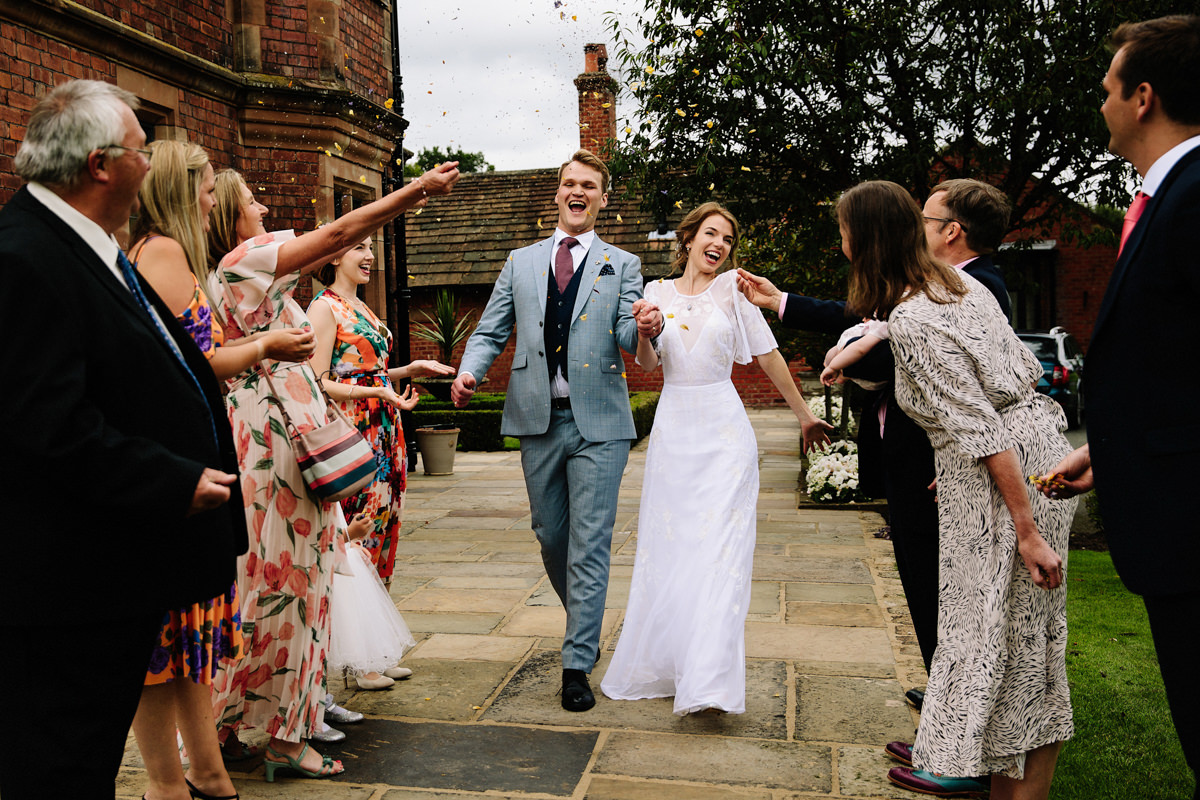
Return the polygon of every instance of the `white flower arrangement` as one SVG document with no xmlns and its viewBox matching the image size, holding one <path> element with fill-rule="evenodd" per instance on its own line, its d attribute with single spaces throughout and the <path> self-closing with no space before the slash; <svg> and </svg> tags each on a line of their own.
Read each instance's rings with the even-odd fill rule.
<svg viewBox="0 0 1200 800">
<path fill-rule="evenodd" d="M 859 487 L 857 444 L 845 440 L 836 442 L 821 450 L 810 453 L 806 479 L 806 488 L 810 498 L 815 502 L 842 503 L 866 500 Z"/>
</svg>

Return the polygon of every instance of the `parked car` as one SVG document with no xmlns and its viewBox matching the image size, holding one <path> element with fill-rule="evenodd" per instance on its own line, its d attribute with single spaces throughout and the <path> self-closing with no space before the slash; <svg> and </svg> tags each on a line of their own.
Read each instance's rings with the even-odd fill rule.
<svg viewBox="0 0 1200 800">
<path fill-rule="evenodd" d="M 1044 373 L 1036 388 L 1056 400 L 1063 408 L 1071 428 L 1081 427 L 1084 421 L 1085 403 L 1081 381 L 1084 363 L 1084 356 L 1075 339 L 1061 327 L 1055 327 L 1046 332 L 1036 331 L 1018 332 L 1018 336 L 1043 365 Z"/>
</svg>

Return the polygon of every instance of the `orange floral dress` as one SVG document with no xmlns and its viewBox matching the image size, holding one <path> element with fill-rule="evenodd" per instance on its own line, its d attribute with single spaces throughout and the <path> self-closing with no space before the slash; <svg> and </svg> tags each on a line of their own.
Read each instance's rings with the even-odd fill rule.
<svg viewBox="0 0 1200 800">
<path fill-rule="evenodd" d="M 309 363 L 264 362 L 231 380 L 227 403 L 237 448 L 250 540 L 249 552 L 238 561 L 239 588 L 249 652 L 237 664 L 227 664 L 214 683 L 217 724 L 263 728 L 271 735 L 293 743 L 310 737 L 323 719 L 326 659 L 330 626 L 329 615 L 335 552 L 336 506 L 310 496 L 300 471 L 277 402 L 285 405 L 294 424 L 303 432 L 324 422 L 328 411 Z M 229 342 L 244 336 L 239 317 L 253 333 L 289 328 L 309 327 L 309 322 L 292 295 L 300 276 L 297 272 L 276 279 L 277 248 L 295 235 L 289 231 L 266 234 L 245 242 L 224 257 L 218 268 L 228 282 L 228 292 L 215 273 L 209 286 Z M 260 370 L 268 368 L 279 395 L 274 398 Z"/>
<path fill-rule="evenodd" d="M 165 613 L 158 643 L 153 650 L 144 681 L 144 685 L 160 685 L 185 676 L 196 683 L 211 684 L 222 660 L 235 660 L 241 657 L 243 642 L 236 581 L 227 592 L 210 600 L 196 603 L 186 608 L 169 610 Z M 193 275 L 194 292 L 189 304 L 177 318 L 205 355 L 211 358 L 214 351 L 223 341 L 222 329 L 215 319 L 197 280 Z"/>
<path fill-rule="evenodd" d="M 406 481 L 407 456 L 399 412 L 395 406 L 373 397 L 338 403 L 342 410 L 373 447 L 376 459 L 376 479 L 361 493 L 341 501 L 347 521 L 360 512 L 368 514 L 372 521 L 371 530 L 361 542 L 368 551 L 380 577 L 387 581 L 393 575 Z M 331 308 L 337 324 L 336 338 L 331 361 L 331 371 L 336 380 L 368 387 L 392 387 L 387 372 L 387 360 L 392 344 L 391 332 L 368 307 L 363 314 L 328 287 L 313 299 L 313 304 L 323 297 Z"/>
</svg>

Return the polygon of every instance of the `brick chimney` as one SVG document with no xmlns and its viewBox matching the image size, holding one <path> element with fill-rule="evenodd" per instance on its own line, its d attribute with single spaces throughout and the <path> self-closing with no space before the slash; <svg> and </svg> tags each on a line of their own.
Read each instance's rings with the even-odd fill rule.
<svg viewBox="0 0 1200 800">
<path fill-rule="evenodd" d="M 616 137 L 616 119 L 615 98 L 618 87 L 616 80 L 607 72 L 607 53 L 605 44 L 592 43 L 584 45 L 585 71 L 573 80 L 579 94 L 580 146 L 602 156 Z"/>
</svg>

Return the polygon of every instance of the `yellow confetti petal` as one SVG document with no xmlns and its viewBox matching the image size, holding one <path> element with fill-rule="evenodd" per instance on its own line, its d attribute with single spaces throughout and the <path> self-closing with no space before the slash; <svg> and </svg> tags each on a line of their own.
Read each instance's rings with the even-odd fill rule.
<svg viewBox="0 0 1200 800">
<path fill-rule="evenodd" d="M 585 314 L 581 314 L 580 316 L 580 320 L 583 321 L 587 319 L 587 315 Z"/>
<path fill-rule="evenodd" d="M 316 204 L 317 201 L 316 198 L 313 198 L 311 201 L 312 204 Z"/>
<path fill-rule="evenodd" d="M 632 132 L 632 128 L 627 126 L 625 129 L 625 133 L 628 134 L 629 134 Z"/>
<path fill-rule="evenodd" d="M 694 67 L 692 71 L 695 76 L 699 76 L 700 75 L 700 71 Z"/>
<path fill-rule="evenodd" d="M 586 368 L 590 366 L 589 365 L 588 363 L 584 363 L 583 366 L 584 367 Z"/>
<path fill-rule="evenodd" d="M 675 208 L 681 208 L 682 206 L 682 200 L 679 200 L 674 203 Z"/>
<path fill-rule="evenodd" d="M 623 222 L 622 216 L 618 213 L 616 216 L 616 220 L 619 224 Z M 607 260 L 607 255 L 606 258 Z"/>
<path fill-rule="evenodd" d="M 741 171 L 750 172 L 751 170 L 749 167 L 745 166 L 741 166 Z"/>
<path fill-rule="evenodd" d="M 756 132 L 756 129 L 750 129 L 748 132 L 748 134 L 752 134 Z"/>
<path fill-rule="evenodd" d="M 610 258 L 608 254 L 605 254 L 604 258 L 605 262 L 609 262 L 610 260 Z"/>
<path fill-rule="evenodd" d="M 708 187 L 708 188 L 710 191 L 714 189 L 715 187 L 715 183 L 710 183 Z"/>
<path fill-rule="evenodd" d="M 363 184 L 367 183 L 367 179 L 365 175 L 361 175 L 359 179 Z"/>
<path fill-rule="evenodd" d="M 393 108 L 395 102 L 393 98 L 389 98 L 384 102 L 385 108 L 389 109 L 389 110 Z"/>
<path fill-rule="evenodd" d="M 674 317 L 674 313 L 669 313 L 665 315 L 669 319 Z M 660 284 L 665 279 L 660 278 Z"/>
<path fill-rule="evenodd" d="M 676 108 L 675 112 L 681 117 L 685 117 L 686 113 L 681 109 L 680 108 Z"/>
<path fill-rule="evenodd" d="M 561 351 L 561 347 L 560 345 L 557 349 L 556 347 L 556 352 L 557 352 Z"/>
<path fill-rule="evenodd" d="M 325 155 L 330 157 L 332 156 L 331 152 L 327 149 L 324 150 Z"/>
<path fill-rule="evenodd" d="M 601 104 L 602 109 L 603 108 L 609 108 L 613 105 L 612 104 L 608 102 Z"/>
<path fill-rule="evenodd" d="M 649 66 L 645 68 L 645 72 L 648 74 L 654 74 L 654 68 L 651 66 Z"/>
<path fill-rule="evenodd" d="M 538 218 L 538 219 L 536 223 L 539 230 L 543 229 L 543 223 L 542 218 Z"/>
<path fill-rule="evenodd" d="M 714 121 L 710 120 L 706 122 L 706 127 L 710 129 L 714 126 Z"/>
<path fill-rule="evenodd" d="M 424 208 L 419 208 L 414 212 L 414 216 L 422 214 L 424 210 Z"/>
<path fill-rule="evenodd" d="M 688 326 L 685 324 L 681 323 L 680 327 L 684 330 L 689 330 Z"/>
<path fill-rule="evenodd" d="M 342 148 L 339 143 L 335 142 L 335 148 L 340 151 L 342 151 Z"/>
<path fill-rule="evenodd" d="M 703 35 L 704 33 L 703 29 L 696 29 L 695 34 L 698 37 Z"/>
<path fill-rule="evenodd" d="M 790 144 L 786 144 L 785 147 L 785 149 L 791 149 L 792 145 Z"/>
<path fill-rule="evenodd" d="M 624 379 L 627 377 L 627 373 L 623 371 L 620 376 Z"/>
</svg>

